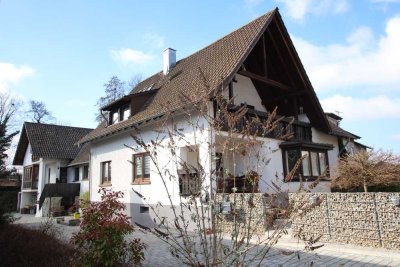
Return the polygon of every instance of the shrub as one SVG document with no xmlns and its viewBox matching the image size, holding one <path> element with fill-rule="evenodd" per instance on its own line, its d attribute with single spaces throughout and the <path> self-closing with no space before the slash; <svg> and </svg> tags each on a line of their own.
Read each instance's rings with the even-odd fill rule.
<svg viewBox="0 0 400 267">
<path fill-rule="evenodd" d="M 83 209 L 82 221 L 80 230 L 71 240 L 80 250 L 75 259 L 76 266 L 119 266 L 131 264 L 138 265 L 144 260 L 144 253 L 145 245 L 138 238 L 129 242 L 125 240 L 125 236 L 133 232 L 133 226 L 130 224 L 128 216 L 124 214 L 125 206 L 119 199 L 123 197 L 123 193 L 110 191 L 103 188 L 98 191 L 101 193 L 101 201 L 89 203 L 87 207 Z"/>
<path fill-rule="evenodd" d="M 363 188 L 365 192 L 370 191 L 371 187 L 374 188 L 386 187 L 394 189 L 400 185 L 400 156 L 394 154 L 390 152 L 379 151 L 370 150 L 372 151 L 361 151 L 340 160 L 333 182 L 332 187 L 341 190 L 352 190 L 356 191 L 360 188 Z"/>
<path fill-rule="evenodd" d="M 75 252 L 75 250 L 70 245 L 62 243 L 61 241 L 39 230 L 25 228 L 19 225 L 10 224 L 3 226 L 0 230 L 0 265 L 17 267 L 22 266 L 43 266 L 56 267 L 71 266 L 71 259 Z"/>
</svg>

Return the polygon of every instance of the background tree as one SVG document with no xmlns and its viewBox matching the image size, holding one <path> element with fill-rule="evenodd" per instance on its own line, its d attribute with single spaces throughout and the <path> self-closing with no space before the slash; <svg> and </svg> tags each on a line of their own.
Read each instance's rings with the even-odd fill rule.
<svg viewBox="0 0 400 267">
<path fill-rule="evenodd" d="M 30 115 L 32 120 L 38 123 L 49 122 L 55 119 L 45 105 L 44 102 L 40 101 L 30 100 L 29 105 L 30 103 L 30 109 L 28 112 Z"/>
<path fill-rule="evenodd" d="M 132 79 L 127 83 L 121 80 L 115 75 L 111 77 L 109 81 L 103 85 L 104 89 L 105 96 L 100 97 L 97 102 L 96 105 L 99 109 L 108 104 L 122 97 L 126 94 L 126 91 L 131 91 L 142 79 L 140 74 L 137 74 L 132 77 Z M 100 122 L 104 120 L 104 118 L 99 110 L 96 114 L 96 122 Z"/>
<path fill-rule="evenodd" d="M 370 186 L 385 186 L 400 185 L 400 156 L 392 153 L 379 150 L 378 151 L 372 150 L 370 151 L 361 151 L 340 160 L 336 173 L 335 173 L 332 187 L 341 189 L 350 190 L 358 188 L 363 188 L 365 192 L 368 192 Z"/>
<path fill-rule="evenodd" d="M 115 74 L 108 82 L 103 85 L 104 87 L 105 96 L 100 97 L 97 102 L 96 105 L 99 109 L 108 104 L 120 98 L 125 95 L 125 82 L 120 80 Z M 101 111 L 98 111 L 96 115 L 96 120 L 97 122 L 101 122 L 105 118 L 101 115 Z"/>
<path fill-rule="evenodd" d="M 11 146 L 12 141 L 15 136 L 20 132 L 16 130 L 12 130 L 16 127 L 16 123 L 13 121 L 15 117 L 17 111 L 20 106 L 20 101 L 11 97 L 9 94 L 4 93 L 0 93 L 0 178 L 4 177 L 11 174 L 11 170 L 7 169 L 7 165 L 6 163 L 8 156 L 8 152 Z"/>
</svg>

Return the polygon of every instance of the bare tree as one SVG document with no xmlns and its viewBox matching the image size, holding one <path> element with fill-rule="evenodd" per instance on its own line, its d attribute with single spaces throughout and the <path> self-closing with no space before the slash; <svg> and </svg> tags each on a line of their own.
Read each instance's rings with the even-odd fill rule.
<svg viewBox="0 0 400 267">
<path fill-rule="evenodd" d="M 142 75 L 140 74 L 135 74 L 135 76 L 134 74 L 130 80 L 129 79 L 128 86 L 128 91 L 130 91 L 134 89 L 142 80 Z"/>
<path fill-rule="evenodd" d="M 15 120 L 16 114 L 18 110 L 21 105 L 21 101 L 12 97 L 6 93 L 0 93 L 0 178 L 13 172 L 7 168 L 7 160 L 10 154 L 10 150 L 13 139 L 20 131 L 15 130 L 17 124 Z"/>
<path fill-rule="evenodd" d="M 335 174 L 332 186 L 342 189 L 352 189 L 362 187 L 366 193 L 368 192 L 368 188 L 372 186 L 377 186 L 400 185 L 400 156 L 396 155 L 391 152 L 387 152 L 380 150 L 372 150 L 370 151 L 360 151 L 354 154 L 340 160 L 337 170 Z"/>
<path fill-rule="evenodd" d="M 201 71 L 201 77 L 204 81 L 204 91 L 196 94 L 181 94 L 181 102 L 187 104 L 180 111 L 179 117 L 174 110 L 169 110 L 169 106 L 159 107 L 167 113 L 157 127 L 151 140 L 137 128 L 137 134 L 132 136 L 136 145 L 129 147 L 136 153 L 147 153 L 155 168 L 154 173 L 162 183 L 169 202 L 171 216 L 167 218 L 161 210 L 166 203 L 151 204 L 147 196 L 133 189 L 137 196 L 149 206 L 154 216 L 155 227 L 150 227 L 135 223 L 145 232 L 153 234 L 170 246 L 171 253 L 185 264 L 191 266 L 259 266 L 265 264 L 266 255 L 277 241 L 285 232 L 285 225 L 293 219 L 293 209 L 288 206 L 280 208 L 286 219 L 281 223 L 268 236 L 255 229 L 265 224 L 266 217 L 255 211 L 265 202 L 272 207 L 277 207 L 273 197 L 264 200 L 264 194 L 259 192 L 259 184 L 266 183 L 278 194 L 284 192 L 277 183 L 272 182 L 270 178 L 262 175 L 269 162 L 269 154 L 260 148 L 268 148 L 268 135 L 288 139 L 292 136 L 290 124 L 276 114 L 276 110 L 261 118 L 256 115 L 249 115 L 249 111 L 245 106 L 232 108 L 233 99 L 226 99 L 220 90 L 214 91 L 210 90 L 206 78 Z M 182 149 L 189 149 L 192 155 L 201 155 L 189 162 L 182 154 Z M 233 162 L 229 168 L 220 164 L 222 155 L 228 155 Z M 312 208 L 308 202 L 295 208 L 306 211 Z M 297 170 L 293 170 L 285 177 L 284 181 L 290 181 Z M 180 191 L 178 199 L 171 184 L 178 186 Z M 210 112 L 211 98 L 217 110 Z M 208 138 L 217 132 L 220 139 Z M 236 175 L 241 171 L 245 173 L 241 176 Z M 295 165 L 299 167 L 302 159 Z M 226 203 L 228 209 L 223 212 Z M 225 228 L 228 224 L 229 233 Z M 241 170 L 236 169 L 241 165 Z"/>
<path fill-rule="evenodd" d="M 49 122 L 53 121 L 55 119 L 47 108 L 44 102 L 40 101 L 30 100 L 30 110 L 27 112 L 30 113 L 32 120 L 38 123 Z"/>
</svg>

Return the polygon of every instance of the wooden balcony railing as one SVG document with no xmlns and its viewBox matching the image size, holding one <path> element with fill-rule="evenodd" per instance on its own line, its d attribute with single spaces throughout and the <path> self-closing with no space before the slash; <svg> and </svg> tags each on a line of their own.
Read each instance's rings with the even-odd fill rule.
<svg viewBox="0 0 400 267">
<path fill-rule="evenodd" d="M 259 136 L 272 138 L 279 139 L 288 139 L 296 141 L 312 141 L 312 133 L 310 124 L 298 121 L 292 121 L 288 118 L 284 118 L 279 121 L 274 129 L 266 132 L 262 125 L 268 120 L 268 113 L 257 111 L 252 109 L 248 109 L 247 113 L 242 117 L 236 121 L 235 127 L 235 131 L 239 133 L 247 130 L 251 134 L 256 134 Z M 221 114 L 220 121 L 220 127 L 222 131 L 226 131 L 230 130 L 227 122 L 225 118 Z M 230 107 L 229 110 L 233 112 L 237 111 L 240 107 L 236 106 L 234 107 Z M 259 118 L 259 124 L 253 119 L 257 117 Z"/>
</svg>

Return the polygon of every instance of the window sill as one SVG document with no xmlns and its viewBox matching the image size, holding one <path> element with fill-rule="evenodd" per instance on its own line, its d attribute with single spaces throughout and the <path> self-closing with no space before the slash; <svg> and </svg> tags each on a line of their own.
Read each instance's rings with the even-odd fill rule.
<svg viewBox="0 0 400 267">
<path fill-rule="evenodd" d="M 151 183 L 151 181 L 150 180 L 146 181 L 145 179 L 145 181 L 141 180 L 142 181 L 134 181 L 130 183 L 133 185 L 150 185 Z"/>
<path fill-rule="evenodd" d="M 103 183 L 105 184 L 100 184 L 99 187 L 110 187 L 113 185 L 110 183 Z"/>
</svg>

